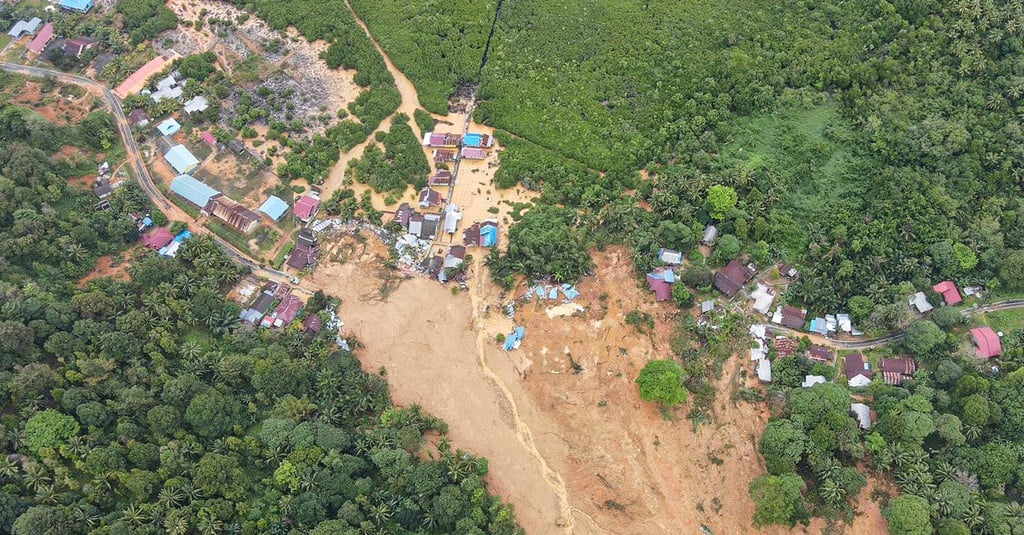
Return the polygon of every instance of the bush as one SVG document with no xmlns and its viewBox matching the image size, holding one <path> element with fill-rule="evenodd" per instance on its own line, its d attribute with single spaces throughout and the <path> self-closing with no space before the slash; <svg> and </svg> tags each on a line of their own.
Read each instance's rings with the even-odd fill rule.
<svg viewBox="0 0 1024 535">
<path fill-rule="evenodd" d="M 644 401 L 656 402 L 669 407 L 682 403 L 686 401 L 687 393 L 683 385 L 685 374 L 681 365 L 673 360 L 650 360 L 644 367 L 636 379 L 641 397 Z"/>
</svg>

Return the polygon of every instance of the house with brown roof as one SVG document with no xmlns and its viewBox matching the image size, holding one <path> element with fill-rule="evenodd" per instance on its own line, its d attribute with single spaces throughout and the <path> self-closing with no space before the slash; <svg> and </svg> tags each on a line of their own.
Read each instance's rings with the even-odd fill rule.
<svg viewBox="0 0 1024 535">
<path fill-rule="evenodd" d="M 418 203 L 421 208 L 428 208 L 442 204 L 441 203 L 441 197 L 440 193 L 428 187 L 422 189 L 419 194 Z"/>
<path fill-rule="evenodd" d="M 883 376 L 884 383 L 888 385 L 900 385 L 906 380 L 912 379 L 917 369 L 917 363 L 911 358 L 907 356 L 896 358 L 884 358 L 880 360 L 879 367 Z"/>
<path fill-rule="evenodd" d="M 402 203 L 396 211 L 391 221 L 397 222 L 402 228 L 409 228 L 410 220 L 415 213 L 408 203 Z"/>
<path fill-rule="evenodd" d="M 250 210 L 222 194 L 218 193 L 209 200 L 204 209 L 208 213 L 213 215 L 224 221 L 235 229 L 247 234 L 253 230 L 258 224 L 260 219 L 258 215 Z"/>
<path fill-rule="evenodd" d="M 734 259 L 716 273 L 713 281 L 714 287 L 730 298 L 735 296 L 743 287 L 746 283 L 753 279 L 756 273 L 752 266 L 742 264 L 738 259 Z"/>
<path fill-rule="evenodd" d="M 315 264 L 319 259 L 320 250 L 318 241 L 309 229 L 304 229 L 299 232 L 295 245 L 290 254 L 287 264 L 290 267 L 300 270 L 305 269 Z"/>
<path fill-rule="evenodd" d="M 829 364 L 835 361 L 835 355 L 828 347 L 816 345 L 811 345 L 806 352 L 805 355 L 809 360 Z"/>
<path fill-rule="evenodd" d="M 796 354 L 798 345 L 796 341 L 790 338 L 782 336 L 777 336 L 774 341 L 775 350 L 778 357 L 787 357 Z"/>
<path fill-rule="evenodd" d="M 780 263 L 776 266 L 780 274 L 780 275 L 790 280 L 796 280 L 799 276 L 799 272 L 793 267 L 788 264 L 784 263 Z"/>
<path fill-rule="evenodd" d="M 849 386 L 855 388 L 859 388 L 864 387 L 870 384 L 873 377 L 873 372 L 870 367 L 870 363 L 868 363 L 862 354 L 857 353 L 845 356 L 845 373 L 847 377 Z"/>
<path fill-rule="evenodd" d="M 429 177 L 428 182 L 428 186 L 446 186 L 450 185 L 453 176 L 450 170 L 442 169 Z"/>
<path fill-rule="evenodd" d="M 802 329 L 805 323 L 807 313 L 806 309 L 801 309 L 791 305 L 785 305 L 778 309 L 772 319 L 773 322 L 783 325 L 791 329 L 797 330 Z"/>
<path fill-rule="evenodd" d="M 298 297 L 293 294 L 288 294 L 281 302 L 269 318 L 272 319 L 271 326 L 278 327 L 286 326 L 293 322 L 304 304 Z M 265 327 L 268 318 L 264 318 L 264 325 Z"/>
<path fill-rule="evenodd" d="M 81 57 L 82 54 L 91 49 L 97 44 L 97 41 L 91 38 L 83 36 L 79 36 L 64 42 L 63 51 L 66 56 L 71 56 L 77 58 Z"/>
<path fill-rule="evenodd" d="M 303 321 L 303 331 L 308 333 L 312 333 L 314 334 L 319 333 L 323 326 L 322 320 L 320 318 L 317 314 L 311 314 Z"/>
<path fill-rule="evenodd" d="M 444 163 L 456 161 L 458 154 L 458 152 L 454 150 L 435 150 L 433 153 L 433 159 L 436 164 L 444 164 Z"/>
</svg>

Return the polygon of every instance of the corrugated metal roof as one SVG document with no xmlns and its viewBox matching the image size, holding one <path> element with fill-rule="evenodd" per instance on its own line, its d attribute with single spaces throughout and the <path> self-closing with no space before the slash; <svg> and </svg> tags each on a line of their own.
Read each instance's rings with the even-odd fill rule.
<svg viewBox="0 0 1024 535">
<path fill-rule="evenodd" d="M 211 198 L 219 194 L 218 191 L 191 176 L 186 174 L 182 174 L 175 178 L 171 185 L 171 191 L 183 197 L 194 204 L 202 208 L 206 206 Z"/>
<path fill-rule="evenodd" d="M 37 53 L 41 53 L 54 37 L 54 29 L 52 23 L 47 23 L 38 34 L 27 46 L 29 50 Z"/>
<path fill-rule="evenodd" d="M 93 0 L 61 0 L 59 4 L 61 8 L 69 9 L 81 12 L 87 12 L 92 8 L 94 4 Z"/>
<path fill-rule="evenodd" d="M 181 130 L 181 125 L 174 118 L 169 118 L 162 122 L 156 127 L 161 134 L 167 136 L 172 135 L 177 132 Z"/>
<path fill-rule="evenodd" d="M 269 196 L 266 200 L 258 209 L 261 212 L 267 215 L 276 221 L 280 219 L 289 209 L 289 205 L 283 200 L 276 196 Z"/>
<path fill-rule="evenodd" d="M 171 147 L 164 156 L 167 161 L 178 173 L 188 173 L 198 167 L 199 161 L 185 146 L 179 144 Z"/>
</svg>

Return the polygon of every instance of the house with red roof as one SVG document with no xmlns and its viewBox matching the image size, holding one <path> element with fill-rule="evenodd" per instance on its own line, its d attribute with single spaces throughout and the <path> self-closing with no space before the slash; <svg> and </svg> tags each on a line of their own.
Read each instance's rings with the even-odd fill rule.
<svg viewBox="0 0 1024 535">
<path fill-rule="evenodd" d="M 144 245 L 152 249 L 158 250 L 168 245 L 173 240 L 174 236 L 167 227 L 160 227 L 149 233 L 143 235 L 142 240 Z"/>
<path fill-rule="evenodd" d="M 1001 344 L 999 336 L 993 331 L 991 327 L 984 326 L 971 329 L 971 333 L 976 347 L 976 352 L 979 358 L 984 358 L 986 359 L 995 357 L 1001 354 Z"/>
<path fill-rule="evenodd" d="M 130 95 L 138 92 L 145 88 L 147 82 L 151 76 L 161 71 L 178 58 L 178 54 L 174 51 L 170 51 L 151 60 L 140 68 L 121 83 L 114 91 L 115 95 L 122 99 Z"/>
<path fill-rule="evenodd" d="M 303 305 L 302 301 L 295 295 L 289 293 L 281 302 L 275 310 L 273 314 L 273 327 L 279 327 L 286 326 L 293 322 Z"/>
<path fill-rule="evenodd" d="M 648 273 L 646 279 L 650 289 L 654 292 L 656 301 L 661 302 L 671 299 L 672 288 L 672 284 L 666 281 L 663 275 L 659 278 L 658 273 Z"/>
<path fill-rule="evenodd" d="M 293 208 L 294 213 L 301 221 L 307 221 L 316 215 L 318 211 L 320 203 L 320 199 L 316 196 L 307 194 L 296 201 Z"/>
<path fill-rule="evenodd" d="M 933 288 L 934 291 L 941 294 L 946 304 L 950 306 L 960 304 L 963 300 L 954 282 L 948 280 L 936 284 Z"/>
<path fill-rule="evenodd" d="M 35 37 L 30 42 L 27 46 L 27 49 L 38 54 L 42 52 L 50 42 L 52 42 L 55 37 L 53 25 L 52 23 L 46 23 Z"/>
<path fill-rule="evenodd" d="M 214 135 L 209 131 L 203 131 L 199 136 L 201 140 L 207 144 L 212 147 L 216 147 L 217 141 Z"/>
</svg>

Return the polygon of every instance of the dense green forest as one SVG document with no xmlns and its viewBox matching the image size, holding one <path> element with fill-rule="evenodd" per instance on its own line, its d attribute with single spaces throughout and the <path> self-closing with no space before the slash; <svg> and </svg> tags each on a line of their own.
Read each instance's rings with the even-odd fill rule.
<svg viewBox="0 0 1024 535">
<path fill-rule="evenodd" d="M 409 3 L 398 0 L 354 0 L 352 6 L 363 20 L 373 29 L 373 34 L 406 76 L 414 83 L 421 103 L 428 111 L 447 115 L 449 97 L 459 84 L 478 83 L 484 52 L 498 4 L 497 0 L 470 1 L 459 0 L 440 3 L 430 2 Z"/>
<path fill-rule="evenodd" d="M 173 260 L 145 250 L 132 250 L 127 280 L 97 279 L 82 285 L 78 281 L 94 267 L 97 255 L 122 255 L 139 236 L 127 213 L 148 210 L 146 195 L 131 183 L 118 188 L 110 210 L 94 211 L 94 196 L 67 182 L 95 169 L 95 158 L 83 158 L 77 166 L 52 154 L 65 144 L 110 154 L 116 135 L 110 115 L 95 112 L 78 126 L 58 127 L 22 108 L 4 104 L 0 111 L 0 394 L 4 408 L 0 427 L 0 534 L 29 535 L 204 533 L 353 535 L 369 533 L 521 533 L 510 508 L 488 493 L 484 480 L 487 462 L 451 448 L 445 436 L 446 424 L 415 407 L 393 408 L 383 376 L 365 373 L 351 352 L 337 350 L 327 329 L 313 339 L 294 325 L 280 331 L 257 330 L 238 321 L 239 306 L 222 295 L 244 272 L 206 236 L 188 240 Z M 323 314 L 338 302 L 318 292 L 311 297 L 303 314 Z M 11 88 L 21 80 L 3 74 L 0 81 Z"/>
<path fill-rule="evenodd" d="M 368 144 L 361 158 L 350 162 L 348 172 L 354 173 L 356 180 L 369 185 L 379 192 L 385 192 L 400 196 L 410 185 L 417 190 L 427 186 L 427 178 L 430 168 L 419 141 L 409 124 L 409 117 L 404 114 L 397 114 L 393 119 L 388 132 L 377 132 L 377 138 L 383 145 L 383 151 L 377 143 Z"/>
<path fill-rule="evenodd" d="M 482 74 L 476 118 L 510 132 L 503 158 L 516 168 L 499 173 L 500 186 L 517 182 L 550 194 L 544 200 L 579 210 L 585 228 L 596 229 L 591 245 L 613 240 L 630 242 L 640 259 L 658 246 L 644 231 L 668 220 L 697 228 L 714 221 L 749 247 L 764 240 L 774 253 L 802 267 L 805 274 L 789 298 L 816 307 L 844 307 L 851 298 L 869 299 L 876 308 L 871 327 L 890 328 L 885 309 L 902 298 L 901 281 L 923 288 L 935 276 L 994 286 L 1010 282 L 999 278 L 999 260 L 1024 247 L 1018 197 L 1023 150 L 1019 115 L 1024 86 L 1020 60 L 1023 15 L 1018 2 L 856 1 L 836 3 L 812 0 L 797 3 L 677 1 L 653 3 L 588 0 L 549 2 L 514 2 L 503 5 Z M 394 61 L 428 86 L 441 83 L 477 45 L 471 40 L 449 39 L 459 60 L 418 66 L 426 52 L 415 53 L 399 31 L 384 42 Z M 706 208 L 708 188 L 716 183 L 730 186 L 740 194 L 736 208 L 716 218 Z M 385 9 L 370 15 L 364 7 L 371 30 L 393 28 L 402 18 Z M 410 18 L 409 25 L 436 25 L 443 12 L 430 18 Z M 962 263 L 947 253 L 955 247 L 978 259 Z M 603 173 L 600 181 L 590 180 L 575 162 Z M 621 197 L 637 195 L 647 204 L 640 212 Z M 530 163 L 542 148 L 550 151 L 541 164 Z M 448 28 L 469 23 L 449 19 Z"/>
<path fill-rule="evenodd" d="M 997 360 L 998 374 L 980 370 L 971 347 L 965 342 L 963 318 L 955 312 L 932 317 L 944 327 L 925 319 L 913 324 L 902 347 L 895 350 L 913 355 L 924 368 L 911 381 L 892 387 L 877 380 L 864 392 L 878 418 L 873 428 L 862 435 L 855 420 L 849 416 L 851 397 L 846 387 L 828 383 L 808 389 L 799 387 L 806 374 L 828 371 L 800 356 L 776 359 L 770 393 L 783 400 L 758 445 L 770 473 L 751 484 L 751 493 L 757 505 L 756 524 L 792 524 L 806 519 L 812 514 L 840 519 L 852 519 L 852 500 L 867 481 L 856 465 L 869 458 L 877 469 L 895 478 L 901 494 L 884 505 L 890 533 L 899 535 L 979 533 L 1010 535 L 1024 530 L 1024 506 L 1020 505 L 1024 483 L 1024 447 L 1024 328 L 1003 338 L 1003 355 Z"/>
</svg>

